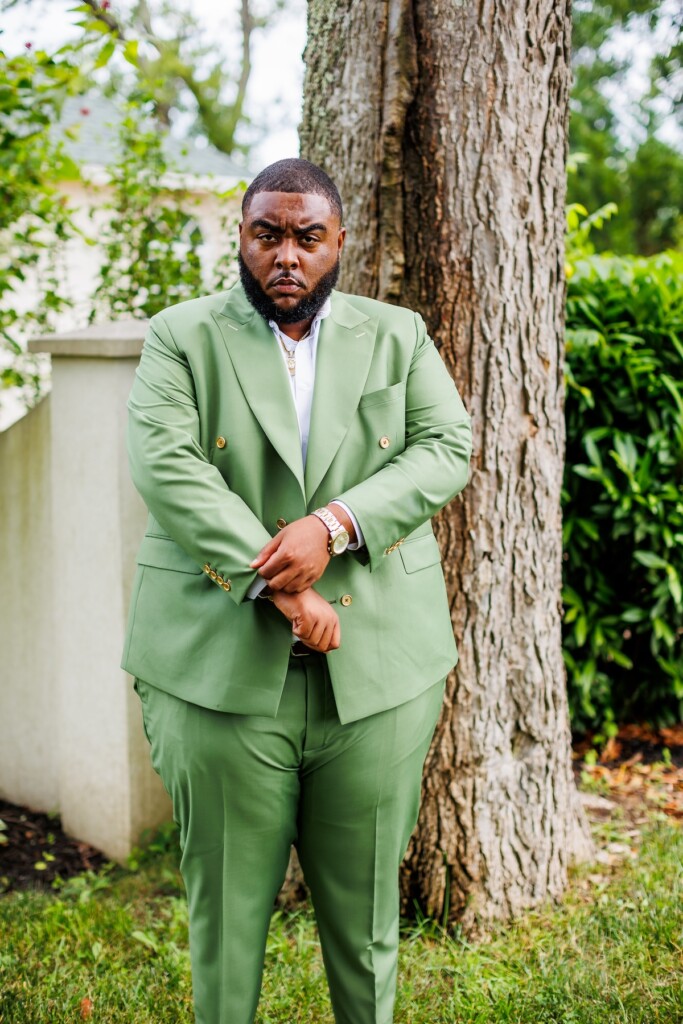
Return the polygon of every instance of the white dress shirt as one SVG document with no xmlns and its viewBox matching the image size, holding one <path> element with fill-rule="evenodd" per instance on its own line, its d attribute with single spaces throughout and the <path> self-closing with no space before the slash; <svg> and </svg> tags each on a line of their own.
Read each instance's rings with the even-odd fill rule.
<svg viewBox="0 0 683 1024">
<path fill-rule="evenodd" d="M 297 342 L 282 333 L 276 322 L 272 320 L 268 322 L 275 335 L 275 342 L 281 353 L 290 384 L 299 426 L 302 452 L 302 463 L 305 468 L 309 435 L 315 376 L 316 354 L 321 321 L 332 311 L 329 296 L 314 318 L 308 332 Z M 347 512 L 353 523 L 357 541 L 348 545 L 348 550 L 354 550 L 363 545 L 364 541 L 361 529 L 352 511 L 343 501 L 336 502 Z M 258 577 L 247 591 L 246 596 L 254 599 L 268 583 L 264 577 Z M 288 352 L 294 356 L 296 366 L 294 374 L 290 374 L 287 364 Z"/>
</svg>

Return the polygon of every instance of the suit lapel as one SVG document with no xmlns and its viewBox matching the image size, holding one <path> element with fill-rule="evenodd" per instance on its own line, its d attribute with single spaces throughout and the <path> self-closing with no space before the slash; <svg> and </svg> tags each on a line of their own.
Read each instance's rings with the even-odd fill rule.
<svg viewBox="0 0 683 1024">
<path fill-rule="evenodd" d="M 245 397 L 274 448 L 293 473 L 305 499 L 300 435 L 296 413 L 285 366 L 272 330 L 250 304 L 240 285 L 236 285 L 220 312 L 212 313 L 220 330 Z"/>
<path fill-rule="evenodd" d="M 345 436 L 354 415 L 369 372 L 378 322 L 353 307 L 340 293 L 332 291 L 332 311 L 321 323 L 316 356 L 315 384 L 305 471 L 305 494 L 310 501 L 324 477 Z"/>
<path fill-rule="evenodd" d="M 296 477 L 307 505 L 320 484 L 343 440 L 356 409 L 369 371 L 378 323 L 351 305 L 342 294 L 333 291 L 331 313 L 322 321 L 317 346 L 314 394 L 305 472 L 302 465 L 300 432 L 287 372 L 273 332 L 248 301 L 240 284 L 232 288 L 222 309 L 212 314 L 219 328 L 245 397 L 274 448 Z"/>
</svg>

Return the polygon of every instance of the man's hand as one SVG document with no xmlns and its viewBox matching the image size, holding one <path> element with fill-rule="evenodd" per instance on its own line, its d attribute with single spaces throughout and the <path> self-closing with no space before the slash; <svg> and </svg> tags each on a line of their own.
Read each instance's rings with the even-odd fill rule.
<svg viewBox="0 0 683 1024">
<path fill-rule="evenodd" d="M 306 645 L 319 652 L 326 653 L 340 646 L 340 625 L 338 615 L 327 601 L 313 589 L 309 588 L 301 593 L 289 594 L 281 590 L 274 593 L 272 601 L 291 623 L 294 632 Z"/>
<path fill-rule="evenodd" d="M 320 579 L 331 557 L 328 551 L 329 532 L 325 524 L 316 516 L 310 514 L 287 525 L 274 537 L 266 543 L 254 560 L 249 564 L 253 568 L 258 568 L 259 574 L 267 580 L 272 591 L 283 590 L 288 593 L 301 593 Z M 349 533 L 351 544 L 356 540 L 355 528 L 351 519 L 343 508 L 333 502 L 328 506 Z"/>
<path fill-rule="evenodd" d="M 267 580 L 272 591 L 284 591 L 290 594 L 300 593 L 311 587 L 322 575 L 331 557 L 328 551 L 329 530 L 317 516 L 309 515 L 289 524 L 267 543 L 250 564 L 252 568 L 258 568 L 259 574 Z"/>
</svg>

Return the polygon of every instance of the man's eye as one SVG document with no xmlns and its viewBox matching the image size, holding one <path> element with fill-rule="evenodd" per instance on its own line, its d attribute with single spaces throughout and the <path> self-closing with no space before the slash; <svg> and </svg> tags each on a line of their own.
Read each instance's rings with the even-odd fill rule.
<svg viewBox="0 0 683 1024">
<path fill-rule="evenodd" d="M 307 244 L 313 244 L 317 243 L 318 239 L 316 236 L 304 236 L 303 241 Z"/>
<path fill-rule="evenodd" d="M 273 239 L 275 237 L 270 233 L 261 233 L 258 237 L 262 240 L 269 241 Z"/>
</svg>

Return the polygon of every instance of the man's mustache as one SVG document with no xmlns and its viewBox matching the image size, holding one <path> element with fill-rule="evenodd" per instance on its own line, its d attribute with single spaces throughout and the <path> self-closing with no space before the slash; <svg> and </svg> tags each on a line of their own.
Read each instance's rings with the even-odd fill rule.
<svg viewBox="0 0 683 1024">
<path fill-rule="evenodd" d="M 270 286 L 273 286 L 280 282 L 286 281 L 294 283 L 303 288 L 305 284 L 293 275 L 289 274 L 282 274 L 277 277 L 271 281 Z"/>
</svg>

